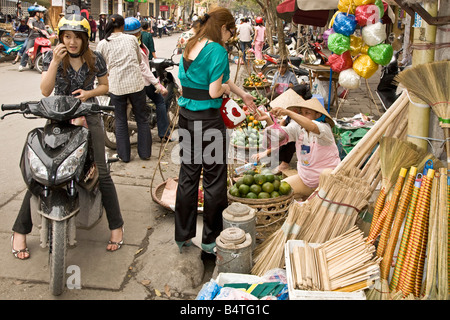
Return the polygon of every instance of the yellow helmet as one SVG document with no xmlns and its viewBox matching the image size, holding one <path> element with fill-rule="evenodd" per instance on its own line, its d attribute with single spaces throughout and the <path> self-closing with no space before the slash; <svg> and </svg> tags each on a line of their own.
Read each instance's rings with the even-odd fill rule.
<svg viewBox="0 0 450 320">
<path fill-rule="evenodd" d="M 77 14 L 72 14 L 62 17 L 58 23 L 58 36 L 62 35 L 61 34 L 61 31 L 65 31 L 84 32 L 87 34 L 88 38 L 90 38 L 91 30 L 89 22 L 82 16 Z"/>
</svg>

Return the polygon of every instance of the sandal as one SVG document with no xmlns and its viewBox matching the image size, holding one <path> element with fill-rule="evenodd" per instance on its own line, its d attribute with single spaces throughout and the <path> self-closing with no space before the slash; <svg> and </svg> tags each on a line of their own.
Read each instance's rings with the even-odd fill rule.
<svg viewBox="0 0 450 320">
<path fill-rule="evenodd" d="M 118 246 L 117 247 L 117 248 L 113 250 L 112 249 L 108 249 L 108 247 L 106 250 L 111 252 L 115 252 L 115 251 L 119 250 L 124 243 L 123 239 L 118 242 L 115 242 L 110 240 L 108 241 L 108 245 Z M 122 236 L 123 238 L 124 229 L 122 226 Z"/>
<path fill-rule="evenodd" d="M 25 260 L 30 258 L 30 255 L 29 250 L 27 247 L 24 249 L 19 250 L 15 250 L 13 246 L 14 238 L 14 232 L 11 237 L 11 247 L 12 253 L 15 257 L 16 258 L 20 260 Z M 29 255 L 21 258 L 19 256 L 20 253 L 25 253 Z"/>
</svg>

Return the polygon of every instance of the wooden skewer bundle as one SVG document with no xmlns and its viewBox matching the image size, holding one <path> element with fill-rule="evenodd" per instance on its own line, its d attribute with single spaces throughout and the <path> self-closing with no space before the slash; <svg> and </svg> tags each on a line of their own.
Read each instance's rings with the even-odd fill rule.
<svg viewBox="0 0 450 320">
<path fill-rule="evenodd" d="M 293 278 L 296 289 L 303 290 L 330 291 L 341 291 L 350 292 L 365 289 L 374 283 L 379 277 L 379 258 L 374 257 L 375 250 L 374 246 L 366 243 L 362 232 L 355 226 L 340 236 L 330 240 L 320 245 L 303 242 L 304 246 L 299 246 L 293 247 L 290 258 L 291 260 Z"/>
</svg>

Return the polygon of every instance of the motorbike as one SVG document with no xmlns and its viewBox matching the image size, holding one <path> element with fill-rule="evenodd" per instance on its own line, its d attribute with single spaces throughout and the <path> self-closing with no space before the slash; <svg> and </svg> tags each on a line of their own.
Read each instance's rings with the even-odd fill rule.
<svg viewBox="0 0 450 320">
<path fill-rule="evenodd" d="M 173 127 L 178 123 L 177 116 L 179 107 L 177 101 L 180 96 L 179 88 L 172 73 L 166 70 L 174 66 L 178 66 L 179 65 L 172 60 L 175 53 L 168 59 L 162 58 L 155 58 L 150 61 L 150 65 L 156 78 L 159 78 L 160 83 L 167 89 L 168 93 L 164 98 L 169 120 L 169 126 Z M 114 151 L 117 147 L 115 133 L 115 120 L 113 111 L 103 116 L 105 137 L 105 145 Z M 132 109 L 131 104 L 128 104 L 127 110 L 128 126 L 129 137 L 132 144 L 137 144 L 137 126 Z M 146 107 L 151 130 L 156 126 L 157 122 L 156 107 L 152 100 L 147 97 L 146 102 Z M 107 95 L 101 97 L 97 97 L 100 104 L 103 105 L 110 105 L 110 99 Z"/>
<path fill-rule="evenodd" d="M 278 71 L 279 67 L 279 60 L 280 56 L 278 55 L 266 54 L 262 54 L 266 62 L 261 69 L 261 71 L 268 81 L 272 83 L 274 75 Z M 292 72 L 298 77 L 309 76 L 309 72 L 305 69 L 300 66 L 303 59 L 299 57 L 289 56 L 289 67 Z"/>
<path fill-rule="evenodd" d="M 43 59 L 45 52 L 51 50 L 51 41 L 49 40 L 50 36 L 47 31 L 43 30 L 39 30 L 39 34 L 43 35 L 35 39 L 34 45 L 27 50 L 28 58 L 28 66 L 31 70 L 35 67 L 38 72 L 42 74 L 43 66 Z"/>
<path fill-rule="evenodd" d="M 33 224 L 39 228 L 41 248 L 48 247 L 49 257 L 50 283 L 50 290 L 53 295 L 59 295 L 64 291 L 66 270 L 66 256 L 68 247 L 76 244 L 76 228 L 88 229 L 94 226 L 104 213 L 98 183 L 98 172 L 95 165 L 89 130 L 85 127 L 73 125 L 70 121 L 79 117 L 111 110 L 111 107 L 100 106 L 96 104 L 84 103 L 75 97 L 67 96 L 51 96 L 37 101 L 23 102 L 19 104 L 2 104 L 1 109 L 8 112 L 1 119 L 13 114 L 20 114 L 31 119 L 43 118 L 48 119 L 43 127 L 35 128 L 28 133 L 20 161 L 20 167 L 23 178 L 32 195 L 30 204 Z"/>
<path fill-rule="evenodd" d="M 17 33 L 16 32 L 14 36 L 11 36 L 7 30 L 0 28 L 0 50 L 3 54 L 15 56 L 21 50 L 28 35 L 27 33 Z"/>
<path fill-rule="evenodd" d="M 399 67 L 398 60 L 399 56 L 404 49 L 400 49 L 399 51 L 395 51 L 391 60 L 387 66 L 382 66 L 380 81 L 376 89 L 376 93 L 382 103 L 385 110 L 387 110 L 397 99 L 400 94 L 397 94 L 397 84 L 393 81 L 395 77 L 404 67 Z"/>
</svg>

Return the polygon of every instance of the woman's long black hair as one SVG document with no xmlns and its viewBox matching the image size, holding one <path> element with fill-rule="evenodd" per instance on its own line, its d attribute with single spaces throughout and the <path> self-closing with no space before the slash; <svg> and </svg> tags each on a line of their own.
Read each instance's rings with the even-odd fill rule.
<svg viewBox="0 0 450 320">
<path fill-rule="evenodd" d="M 109 40 L 109 36 L 113 33 L 114 29 L 124 26 L 124 19 L 122 15 L 116 14 L 111 14 L 113 15 L 109 16 L 107 23 L 105 27 L 105 38 L 108 42 Z"/>
</svg>

